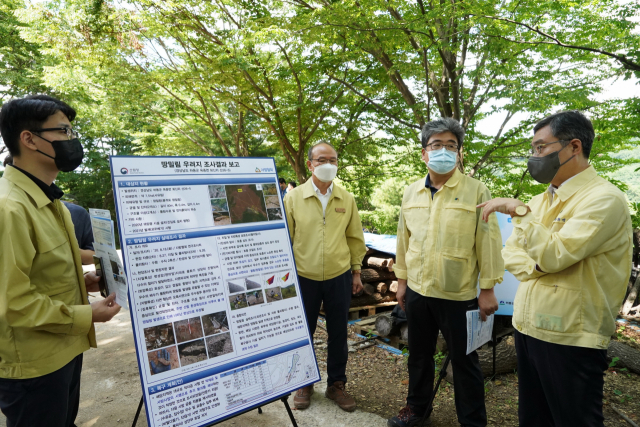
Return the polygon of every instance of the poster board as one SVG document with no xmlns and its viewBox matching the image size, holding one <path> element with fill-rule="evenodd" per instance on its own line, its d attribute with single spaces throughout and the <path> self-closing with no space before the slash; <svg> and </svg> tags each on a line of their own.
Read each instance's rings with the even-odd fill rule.
<svg viewBox="0 0 640 427">
<path fill-rule="evenodd" d="M 113 156 L 110 160 L 121 248 L 129 289 L 130 310 L 140 374 L 149 426 L 181 425 L 185 427 L 209 425 L 318 381 L 320 377 L 305 316 L 274 160 L 266 158 L 159 157 Z"/>
</svg>

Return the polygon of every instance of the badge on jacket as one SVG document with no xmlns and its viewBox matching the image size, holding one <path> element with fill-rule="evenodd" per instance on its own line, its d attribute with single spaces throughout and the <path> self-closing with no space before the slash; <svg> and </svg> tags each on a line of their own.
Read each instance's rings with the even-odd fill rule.
<svg viewBox="0 0 640 427">
<path fill-rule="evenodd" d="M 346 209 L 344 208 L 335 208 L 335 211 L 339 213 L 346 213 Z"/>
</svg>

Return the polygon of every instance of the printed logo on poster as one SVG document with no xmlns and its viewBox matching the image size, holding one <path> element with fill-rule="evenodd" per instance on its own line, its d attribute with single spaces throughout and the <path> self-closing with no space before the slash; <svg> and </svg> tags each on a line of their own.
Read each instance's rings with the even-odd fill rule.
<svg viewBox="0 0 640 427">
<path fill-rule="evenodd" d="M 123 167 L 124 168 L 121 168 L 120 172 L 122 173 L 120 174 L 126 175 L 128 173 L 128 169 Z"/>
</svg>

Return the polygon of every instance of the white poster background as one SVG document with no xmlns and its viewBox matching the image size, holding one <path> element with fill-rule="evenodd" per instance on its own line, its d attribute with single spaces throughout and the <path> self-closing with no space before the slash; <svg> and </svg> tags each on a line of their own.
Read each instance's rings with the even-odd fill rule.
<svg viewBox="0 0 640 427">
<path fill-rule="evenodd" d="M 317 381 L 320 377 L 306 322 L 274 161 L 269 158 L 138 157 L 113 156 L 110 160 L 123 259 L 129 286 L 130 310 L 149 426 L 179 425 L 186 426 L 208 425 Z"/>
</svg>

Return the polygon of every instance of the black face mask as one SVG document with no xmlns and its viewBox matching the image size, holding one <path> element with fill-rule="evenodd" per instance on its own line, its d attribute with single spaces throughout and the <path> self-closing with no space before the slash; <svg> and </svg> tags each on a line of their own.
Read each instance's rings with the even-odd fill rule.
<svg viewBox="0 0 640 427">
<path fill-rule="evenodd" d="M 37 149 L 37 151 L 46 156 L 53 159 L 58 170 L 62 172 L 70 172 L 76 169 L 82 162 L 84 154 L 82 145 L 78 139 L 50 141 L 38 135 L 37 136 L 53 145 L 55 154 L 55 158 Z"/>
<path fill-rule="evenodd" d="M 561 166 L 562 166 L 572 159 L 575 155 L 571 157 L 563 163 L 560 163 L 559 158 L 559 152 L 563 150 L 566 146 L 561 149 L 546 156 L 542 157 L 535 157 L 533 156 L 528 159 L 528 169 L 533 179 L 542 184 L 549 184 L 554 178 Z"/>
</svg>

